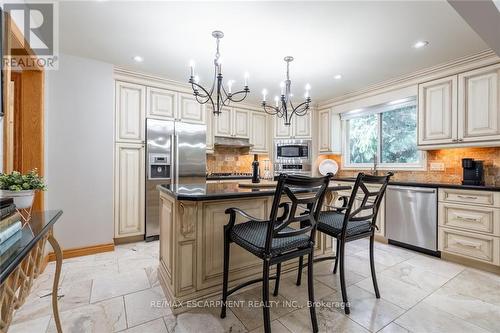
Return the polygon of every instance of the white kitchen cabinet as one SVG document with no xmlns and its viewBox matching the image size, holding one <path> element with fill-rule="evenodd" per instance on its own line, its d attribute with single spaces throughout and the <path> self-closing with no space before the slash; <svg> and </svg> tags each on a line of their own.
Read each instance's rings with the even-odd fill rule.
<svg viewBox="0 0 500 333">
<path fill-rule="evenodd" d="M 243 138 L 248 139 L 250 136 L 250 111 L 244 109 L 232 108 L 225 108 L 220 115 L 214 117 L 214 136 L 228 137 Z"/>
<path fill-rule="evenodd" d="M 269 138 L 268 121 L 268 117 L 266 113 L 260 112 L 250 112 L 250 123 L 251 127 L 250 132 L 250 143 L 254 146 L 251 148 L 251 152 L 258 153 L 269 153 Z"/>
<path fill-rule="evenodd" d="M 175 92 L 163 89 L 148 87 L 147 90 L 147 117 L 154 117 L 167 118 L 173 120 L 177 117 L 177 93 Z"/>
<path fill-rule="evenodd" d="M 208 113 L 207 111 L 207 122 L 206 141 L 206 145 L 207 153 L 213 153 L 214 149 L 214 141 L 213 124 L 214 126 L 213 117 L 213 113 L 209 111 Z"/>
<path fill-rule="evenodd" d="M 115 191 L 114 196 L 115 202 L 114 206 L 115 236 L 117 238 L 141 235 L 144 234 L 145 214 L 145 149 L 143 144 L 129 143 L 119 143 L 115 145 Z"/>
<path fill-rule="evenodd" d="M 458 123 L 459 141 L 467 142 L 484 141 L 500 140 L 500 111 L 499 107 L 500 101 L 500 64 L 495 65 L 459 74 L 458 79 Z"/>
<path fill-rule="evenodd" d="M 115 87 L 115 119 L 116 123 L 115 128 L 115 141 L 120 142 L 131 142 L 142 143 L 145 139 L 145 119 L 146 97 L 146 88 L 143 86 L 131 83 L 117 81 Z"/>
<path fill-rule="evenodd" d="M 291 139 L 310 139 L 312 136 L 312 110 L 309 110 L 305 116 L 298 116 L 294 115 L 291 120 L 291 124 L 287 127 L 284 123 L 284 119 L 273 116 L 275 118 L 274 123 L 274 138 Z"/>
<path fill-rule="evenodd" d="M 340 115 L 332 112 L 330 109 L 319 111 L 318 122 L 319 120 L 318 132 L 319 152 L 326 154 L 341 154 L 341 124 Z"/>
<path fill-rule="evenodd" d="M 190 123 L 206 124 L 206 118 L 205 105 L 198 102 L 193 95 L 181 93 L 179 93 L 179 107 L 178 111 L 177 120 L 178 120 Z"/>
<path fill-rule="evenodd" d="M 457 136 L 457 75 L 448 77 L 424 83 L 419 85 L 418 123 L 418 145 L 430 145 L 454 143 L 458 141 Z"/>
</svg>

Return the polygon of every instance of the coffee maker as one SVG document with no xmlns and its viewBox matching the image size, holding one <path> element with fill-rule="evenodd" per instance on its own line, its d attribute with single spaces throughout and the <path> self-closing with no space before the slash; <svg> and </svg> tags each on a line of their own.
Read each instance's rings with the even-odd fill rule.
<svg viewBox="0 0 500 333">
<path fill-rule="evenodd" d="M 483 161 L 475 161 L 471 158 L 463 158 L 462 161 L 463 172 L 463 176 L 462 185 L 475 185 L 484 186 L 484 178 Z"/>
</svg>

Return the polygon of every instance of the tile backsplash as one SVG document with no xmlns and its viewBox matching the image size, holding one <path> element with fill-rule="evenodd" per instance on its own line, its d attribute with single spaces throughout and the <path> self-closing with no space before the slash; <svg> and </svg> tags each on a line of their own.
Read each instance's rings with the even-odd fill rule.
<svg viewBox="0 0 500 333">
<path fill-rule="evenodd" d="M 460 148 L 436 150 L 427 152 L 427 162 L 428 166 L 427 171 L 396 171 L 394 178 L 396 180 L 408 181 L 435 182 L 460 184 L 462 180 L 462 175 L 461 158 L 471 158 L 484 161 L 485 179 L 485 185 L 491 185 L 500 186 L 500 147 L 492 148 Z M 338 174 L 339 177 L 347 177 L 354 176 L 359 172 L 356 170 L 351 170 L 341 169 Z M 442 163 L 445 169 L 441 171 L 431 171 L 430 167 L 431 163 Z M 326 158 L 330 158 L 336 160 L 341 167 L 341 156 L 337 155 L 329 155 L 327 156 L 320 156 L 320 160 Z"/>
<path fill-rule="evenodd" d="M 248 149 L 228 148 L 216 148 L 214 154 L 207 154 L 207 173 L 233 172 L 252 173 L 252 164 L 254 155 L 249 153 Z M 263 160 L 270 158 L 266 155 L 259 155 L 259 160 L 262 174 Z"/>
</svg>

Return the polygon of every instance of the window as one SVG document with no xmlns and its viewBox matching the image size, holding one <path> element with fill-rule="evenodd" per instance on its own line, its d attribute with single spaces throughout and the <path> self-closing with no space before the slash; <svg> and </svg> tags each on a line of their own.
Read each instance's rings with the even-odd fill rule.
<svg viewBox="0 0 500 333">
<path fill-rule="evenodd" d="M 424 154 L 417 150 L 417 112 L 415 99 L 411 98 L 398 103 L 390 103 L 361 110 L 357 110 L 342 114 L 345 128 L 345 139 L 344 166 L 349 168 L 364 167 L 373 167 L 375 158 L 379 167 L 389 169 L 424 168 L 425 164 Z"/>
</svg>

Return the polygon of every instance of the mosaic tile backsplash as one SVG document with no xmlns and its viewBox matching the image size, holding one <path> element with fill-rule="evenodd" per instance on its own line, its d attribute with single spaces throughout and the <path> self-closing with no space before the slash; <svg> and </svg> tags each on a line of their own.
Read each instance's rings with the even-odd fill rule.
<svg viewBox="0 0 500 333">
<path fill-rule="evenodd" d="M 485 177 L 485 184 L 488 185 L 500 186 L 500 147 L 494 148 L 462 148 L 435 150 L 427 152 L 427 160 L 428 166 L 427 171 L 396 171 L 393 179 L 404 181 L 429 182 L 460 184 L 462 180 L 462 175 L 461 158 L 471 158 L 484 161 Z M 338 174 L 339 177 L 349 177 L 354 176 L 359 172 L 356 170 L 349 170 L 341 169 Z M 430 164 L 436 162 L 444 164 L 444 171 L 430 171 Z M 319 161 L 326 158 L 335 159 L 341 167 L 341 156 L 337 155 L 328 155 L 324 156 L 320 156 Z"/>
<path fill-rule="evenodd" d="M 249 149 L 223 148 L 216 148 L 214 154 L 207 154 L 207 173 L 229 172 L 252 173 L 252 164 L 254 155 L 249 153 Z M 270 158 L 266 155 L 259 155 L 259 160 L 262 174 L 263 171 L 263 161 Z"/>
</svg>

